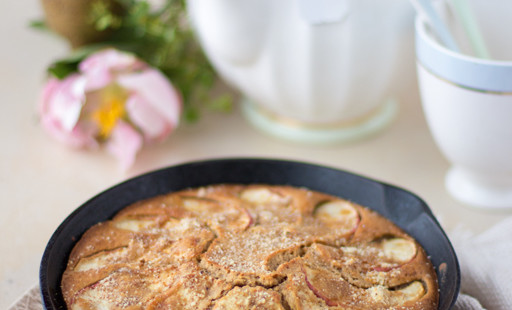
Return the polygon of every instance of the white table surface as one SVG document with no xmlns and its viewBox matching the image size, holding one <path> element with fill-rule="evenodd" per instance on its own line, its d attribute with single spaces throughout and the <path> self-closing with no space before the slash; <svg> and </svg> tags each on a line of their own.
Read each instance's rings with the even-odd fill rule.
<svg viewBox="0 0 512 310">
<path fill-rule="evenodd" d="M 344 145 L 314 146 L 285 142 L 262 134 L 254 129 L 243 119 L 238 109 L 228 114 L 206 114 L 199 123 L 183 125 L 164 143 L 144 149 L 133 168 L 127 172 L 120 171 L 115 160 L 103 151 L 90 152 L 71 150 L 51 139 L 39 126 L 36 110 L 37 97 L 45 76 L 45 68 L 54 59 L 65 54 L 68 48 L 59 40 L 28 28 L 28 21 L 42 15 L 38 1 L 0 1 L 0 11 L 4 13 L 0 21 L 0 33 L 2 37 L 0 53 L 0 104 L 3 109 L 0 115 L 0 226 L 1 231 L 0 254 L 0 309 L 5 309 L 28 289 L 37 283 L 40 258 L 51 235 L 64 218 L 83 202 L 103 190 L 127 178 L 162 167 L 194 160 L 227 157 L 268 157 L 306 161 L 348 170 L 406 188 L 423 198 L 430 206 L 446 230 L 462 225 L 476 232 L 483 230 L 511 213 L 494 213 L 471 209 L 453 200 L 444 189 L 444 175 L 449 165 L 437 148 L 429 132 L 422 113 L 416 82 L 412 40 L 412 18 L 404 27 L 403 63 L 397 76 L 394 89 L 400 102 L 400 111 L 394 123 L 384 131 L 368 139 Z"/>
</svg>

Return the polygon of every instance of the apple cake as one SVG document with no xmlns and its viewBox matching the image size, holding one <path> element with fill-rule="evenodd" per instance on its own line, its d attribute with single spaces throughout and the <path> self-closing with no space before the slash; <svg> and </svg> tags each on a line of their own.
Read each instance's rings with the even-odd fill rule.
<svg viewBox="0 0 512 310">
<path fill-rule="evenodd" d="M 72 251 L 61 284 L 63 296 L 69 309 L 346 309 L 438 309 L 438 288 L 435 270 L 422 247 L 411 237 L 387 219 L 369 209 L 346 200 L 308 189 L 285 186 L 255 185 L 213 185 L 166 194 L 138 202 L 123 209 L 111 220 L 92 226 L 79 240 Z"/>
</svg>

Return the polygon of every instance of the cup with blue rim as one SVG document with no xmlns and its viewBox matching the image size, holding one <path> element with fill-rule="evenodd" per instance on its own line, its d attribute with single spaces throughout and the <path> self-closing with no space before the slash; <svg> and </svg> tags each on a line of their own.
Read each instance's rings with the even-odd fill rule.
<svg viewBox="0 0 512 310">
<path fill-rule="evenodd" d="M 435 142 L 452 167 L 446 172 L 445 185 L 449 193 L 458 200 L 468 205 L 488 209 L 512 209 L 512 49 L 511 38 L 506 38 L 503 26 L 499 21 L 507 9 L 489 5 L 487 2 L 474 10 L 479 16 L 480 26 L 492 53 L 499 56 L 492 59 L 484 59 L 451 50 L 444 46 L 436 36 L 426 20 L 421 16 L 417 17 L 415 23 L 415 36 L 418 80 L 424 114 Z M 512 9 L 512 4 L 504 4 L 509 7 L 508 12 Z M 446 20 L 447 24 L 454 25 L 453 21 Z M 507 22 L 512 26 L 512 21 Z"/>
</svg>

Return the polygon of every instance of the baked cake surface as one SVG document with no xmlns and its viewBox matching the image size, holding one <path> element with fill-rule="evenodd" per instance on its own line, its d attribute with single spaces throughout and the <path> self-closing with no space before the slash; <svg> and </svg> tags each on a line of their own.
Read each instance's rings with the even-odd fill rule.
<svg viewBox="0 0 512 310">
<path fill-rule="evenodd" d="M 251 185 L 214 185 L 206 187 L 181 191 L 138 202 L 120 211 L 112 220 L 95 225 L 84 234 L 72 251 L 62 279 L 62 292 L 69 309 L 306 309 L 438 309 L 438 288 L 435 272 L 423 249 L 417 242 L 388 220 L 369 209 L 339 198 L 306 189 L 286 186 Z"/>
</svg>

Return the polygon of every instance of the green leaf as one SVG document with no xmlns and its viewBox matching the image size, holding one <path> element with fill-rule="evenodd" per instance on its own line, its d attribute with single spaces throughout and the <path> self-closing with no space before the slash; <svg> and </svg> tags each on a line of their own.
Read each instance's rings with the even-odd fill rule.
<svg viewBox="0 0 512 310">
<path fill-rule="evenodd" d="M 233 106 L 233 99 L 231 95 L 225 94 L 216 98 L 208 105 L 210 109 L 223 112 L 229 112 L 232 110 Z"/>
<path fill-rule="evenodd" d="M 55 62 L 48 68 L 48 72 L 59 79 L 64 79 L 69 75 L 78 71 L 78 66 L 80 62 L 86 58 L 91 54 L 105 47 L 103 44 L 99 44 L 95 45 L 91 45 L 80 48 L 75 50 L 69 55 L 65 58 L 59 60 Z"/>
<path fill-rule="evenodd" d="M 95 24 L 98 31 L 103 31 L 109 28 L 112 24 L 112 15 L 104 15 L 97 19 L 97 20 Z"/>
<path fill-rule="evenodd" d="M 45 20 L 34 20 L 29 23 L 29 27 L 39 30 L 49 31 L 47 30 L 49 30 Z"/>
<path fill-rule="evenodd" d="M 190 123 L 196 122 L 199 120 L 200 116 L 200 114 L 198 110 L 194 108 L 188 107 L 190 108 L 185 109 L 183 117 L 184 117 L 184 120 Z"/>
<path fill-rule="evenodd" d="M 78 63 L 62 62 L 55 62 L 48 68 L 48 72 L 52 75 L 59 79 L 63 79 L 75 72 L 77 72 Z"/>
</svg>

